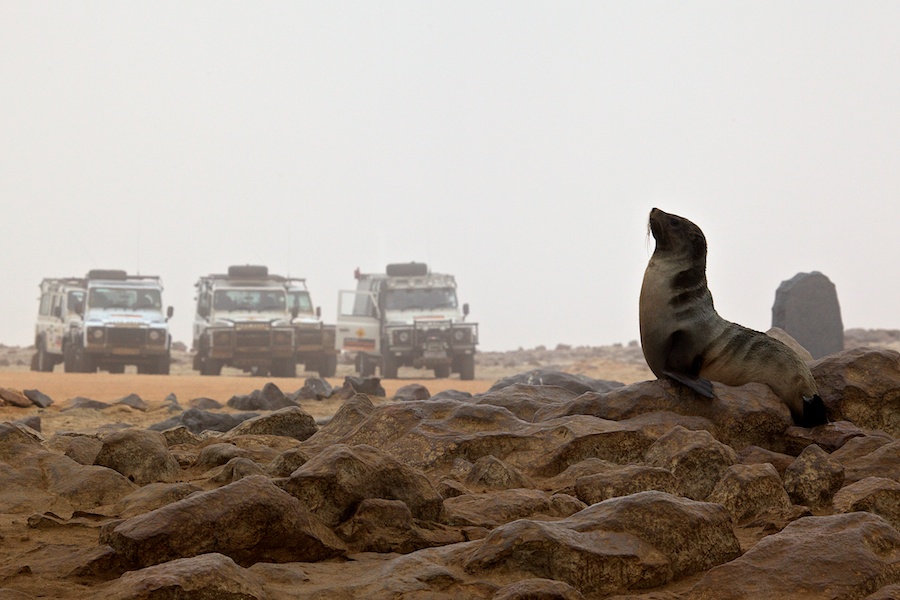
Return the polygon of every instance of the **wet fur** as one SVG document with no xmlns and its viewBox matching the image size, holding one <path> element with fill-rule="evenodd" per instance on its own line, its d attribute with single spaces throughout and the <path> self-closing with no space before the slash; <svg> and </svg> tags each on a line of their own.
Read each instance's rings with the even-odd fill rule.
<svg viewBox="0 0 900 600">
<path fill-rule="evenodd" d="M 640 323 L 642 347 L 646 361 L 657 378 L 667 377 L 690 387 L 705 397 L 715 397 L 710 380 L 738 387 L 750 381 L 768 384 L 789 408 L 796 423 L 810 426 L 826 422 L 824 405 L 818 396 L 815 382 L 805 362 L 789 347 L 765 334 L 722 319 L 715 310 L 706 277 L 706 240 L 700 228 L 686 219 L 653 208 L 648 225 L 651 233 L 656 240 L 656 247 L 645 272 L 640 299 Z"/>
</svg>

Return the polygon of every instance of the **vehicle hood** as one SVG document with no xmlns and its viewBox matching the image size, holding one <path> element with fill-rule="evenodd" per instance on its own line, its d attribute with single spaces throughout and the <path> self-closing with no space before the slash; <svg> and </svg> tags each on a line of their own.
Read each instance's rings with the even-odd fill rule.
<svg viewBox="0 0 900 600">
<path fill-rule="evenodd" d="M 229 323 L 237 325 L 242 324 L 252 324 L 263 323 L 277 325 L 286 325 L 290 324 L 290 317 L 280 312 L 237 311 L 231 311 L 226 313 L 216 313 L 214 321 Z"/>
<path fill-rule="evenodd" d="M 415 322 L 430 321 L 444 321 L 449 320 L 454 323 L 463 322 L 462 314 L 456 308 L 436 311 L 432 310 L 411 310 L 385 311 L 385 321 L 387 325 L 411 325 Z"/>
<path fill-rule="evenodd" d="M 157 310 L 133 310 L 111 309 L 98 309 L 94 308 L 87 311 L 84 320 L 86 323 L 107 325 L 112 326 L 130 326 L 134 327 L 147 326 L 166 326 L 167 322 L 166 316 L 161 312 Z"/>
</svg>

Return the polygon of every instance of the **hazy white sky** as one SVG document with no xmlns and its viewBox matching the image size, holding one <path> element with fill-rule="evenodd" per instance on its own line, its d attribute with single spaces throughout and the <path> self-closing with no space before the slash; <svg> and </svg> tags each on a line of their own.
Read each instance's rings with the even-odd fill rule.
<svg viewBox="0 0 900 600">
<path fill-rule="evenodd" d="M 691 218 L 705 231 L 710 249 L 708 278 L 721 316 L 759 330 L 769 328 L 776 287 L 800 271 L 820 270 L 836 284 L 846 327 L 900 327 L 897 258 L 900 254 L 900 2 L 482 2 L 49 2 L 0 0 L 0 253 L 0 343 L 32 344 L 39 283 L 43 277 L 83 275 L 90 268 L 121 268 L 164 277 L 175 339 L 190 343 L 196 277 L 243 263 L 267 264 L 273 272 L 305 277 L 328 322 L 335 322 L 337 290 L 354 287 L 353 269 L 379 273 L 387 262 L 421 261 L 457 276 L 461 301 L 470 303 L 484 350 L 624 343 L 638 338 L 637 304 L 643 271 L 652 250 L 645 219 L 653 206 Z"/>
</svg>

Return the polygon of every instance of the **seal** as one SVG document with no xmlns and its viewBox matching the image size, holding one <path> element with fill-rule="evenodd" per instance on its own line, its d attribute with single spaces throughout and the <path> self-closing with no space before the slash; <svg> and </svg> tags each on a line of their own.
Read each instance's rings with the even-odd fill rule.
<svg viewBox="0 0 900 600">
<path fill-rule="evenodd" d="M 652 372 L 659 378 L 665 377 L 685 385 L 707 398 L 715 398 L 711 380 L 735 387 L 754 381 L 767 384 L 789 409 L 796 424 L 809 428 L 827 422 L 826 411 L 809 368 L 796 352 L 783 343 L 765 334 L 725 320 L 716 312 L 706 276 L 707 243 L 702 230 L 690 220 L 653 208 L 649 217 L 649 229 L 656 241 L 656 247 L 645 271 L 640 297 L 640 331 L 643 354 Z"/>
</svg>

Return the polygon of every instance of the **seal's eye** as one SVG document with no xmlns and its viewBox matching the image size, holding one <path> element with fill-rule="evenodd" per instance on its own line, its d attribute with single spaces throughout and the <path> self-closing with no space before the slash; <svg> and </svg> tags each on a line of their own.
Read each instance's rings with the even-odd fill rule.
<svg viewBox="0 0 900 600">
<path fill-rule="evenodd" d="M 675 227 L 679 227 L 681 224 L 681 220 L 674 217 L 672 217 L 668 220 L 670 221 L 670 226 Z"/>
</svg>

